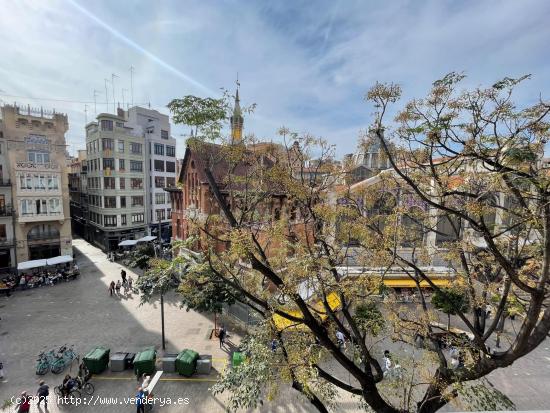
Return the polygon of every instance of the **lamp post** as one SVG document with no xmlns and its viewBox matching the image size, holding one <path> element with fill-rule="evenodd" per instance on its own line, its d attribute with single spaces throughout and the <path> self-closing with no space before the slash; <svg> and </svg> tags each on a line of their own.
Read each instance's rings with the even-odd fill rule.
<svg viewBox="0 0 550 413">
<path fill-rule="evenodd" d="M 161 325 L 162 345 L 162 349 L 166 351 L 165 338 L 165 331 L 164 310 L 164 305 L 163 294 L 164 290 L 163 286 L 161 286 L 160 297 L 161 317 Z M 157 247 L 156 249 L 154 245 L 155 257 L 158 258 Z"/>
</svg>

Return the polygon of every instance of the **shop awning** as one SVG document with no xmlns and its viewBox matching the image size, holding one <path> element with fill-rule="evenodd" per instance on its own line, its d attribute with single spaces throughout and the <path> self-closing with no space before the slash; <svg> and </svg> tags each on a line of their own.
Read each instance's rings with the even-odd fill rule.
<svg viewBox="0 0 550 413">
<path fill-rule="evenodd" d="M 141 238 L 136 241 L 139 242 L 149 242 L 154 240 L 158 238 L 155 236 L 153 236 L 149 235 L 151 236 L 146 236 Z"/>
<path fill-rule="evenodd" d="M 273 320 L 275 325 L 278 330 L 282 330 L 288 328 L 297 328 L 295 329 L 306 328 L 302 324 L 298 324 L 293 321 L 281 316 L 277 314 L 273 314 Z M 327 295 L 327 302 L 331 310 L 337 310 L 340 306 L 340 301 L 337 294 L 333 292 Z M 325 308 L 322 301 L 320 299 L 312 308 L 319 314 L 321 319 L 324 320 L 329 316 L 325 313 Z M 291 311 L 284 311 L 292 316 L 302 318 L 302 313 L 298 310 Z"/>
<path fill-rule="evenodd" d="M 118 246 L 133 246 L 137 244 L 138 242 L 138 240 L 124 240 L 119 243 Z"/>
<path fill-rule="evenodd" d="M 20 270 L 25 270 L 46 266 L 47 264 L 47 260 L 45 259 L 40 259 L 38 260 L 32 260 L 19 263 L 18 264 L 17 269 Z"/>
<path fill-rule="evenodd" d="M 62 255 L 64 256 L 59 256 L 47 259 L 47 265 L 54 265 L 72 262 L 73 260 L 73 258 L 71 256 L 67 255 Z"/>
<path fill-rule="evenodd" d="M 401 279 L 384 279 L 383 283 L 386 287 L 397 288 L 416 288 L 416 282 L 409 278 L 403 278 Z M 432 283 L 439 287 L 446 287 L 450 286 L 453 279 L 448 278 L 444 279 L 442 278 L 440 279 L 431 279 Z M 429 288 L 430 284 L 426 281 L 420 281 L 420 287 L 425 288 Z"/>
</svg>

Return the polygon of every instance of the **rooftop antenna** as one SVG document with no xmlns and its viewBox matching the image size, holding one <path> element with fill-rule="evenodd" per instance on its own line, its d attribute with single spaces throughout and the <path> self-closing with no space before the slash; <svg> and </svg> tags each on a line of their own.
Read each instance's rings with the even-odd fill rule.
<svg viewBox="0 0 550 413">
<path fill-rule="evenodd" d="M 114 81 L 115 77 L 118 78 L 118 76 L 116 74 L 112 73 L 112 81 L 111 79 L 112 84 L 113 98 L 113 105 L 115 115 L 116 113 L 116 109 L 115 94 L 115 90 Z"/>
<path fill-rule="evenodd" d="M 132 66 L 131 65 L 129 69 L 130 71 L 131 95 L 131 104 L 133 107 L 134 103 L 133 86 L 133 79 L 134 67 Z"/>
<path fill-rule="evenodd" d="M 238 71 L 236 77 L 236 82 L 237 88 L 240 88 L 240 84 L 238 76 Z"/>
<path fill-rule="evenodd" d="M 88 124 L 87 119 L 88 106 L 86 103 L 84 106 L 85 121 L 85 125 L 87 125 Z"/>
<path fill-rule="evenodd" d="M 94 89 L 93 91 L 94 103 L 94 112 L 97 117 L 97 113 L 96 100 L 97 96 L 100 92 L 98 90 Z"/>
<path fill-rule="evenodd" d="M 108 90 L 107 85 L 108 79 L 105 78 L 104 80 L 105 82 L 106 101 L 106 109 L 108 112 L 109 108 L 108 95 Z"/>
</svg>

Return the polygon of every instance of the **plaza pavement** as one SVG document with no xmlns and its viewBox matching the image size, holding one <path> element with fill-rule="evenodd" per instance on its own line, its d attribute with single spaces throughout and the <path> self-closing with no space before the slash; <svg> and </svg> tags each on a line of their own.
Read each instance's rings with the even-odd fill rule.
<svg viewBox="0 0 550 413">
<path fill-rule="evenodd" d="M 76 352 L 82 354 L 97 345 L 109 347 L 111 352 L 122 351 L 136 352 L 148 346 L 156 346 L 158 353 L 157 359 L 162 357 L 161 343 L 160 310 L 158 303 L 140 306 L 138 295 L 118 298 L 109 296 L 108 284 L 120 277 L 121 265 L 107 261 L 106 255 L 97 248 L 78 238 L 74 243 L 77 261 L 82 274 L 77 280 L 46 287 L 17 292 L 8 298 L 0 297 L 0 360 L 4 363 L 6 376 L 4 381 L 0 383 L 0 404 L 24 390 L 34 394 L 41 378 L 48 384 L 53 396 L 53 387 L 61 383 L 64 373 L 74 374 L 76 366 L 59 375 L 49 373 L 42 377 L 35 375 L 36 356 L 40 351 L 58 347 L 64 344 L 74 344 Z M 155 406 L 154 411 L 165 412 L 225 412 L 225 396 L 219 397 L 213 396 L 209 389 L 229 358 L 229 350 L 220 350 L 218 341 L 207 338 L 214 325 L 212 317 L 181 309 L 175 295 L 166 295 L 165 302 L 166 353 L 175 353 L 186 348 L 196 349 L 200 354 L 212 354 L 214 367 L 211 375 L 186 379 L 174 373 L 166 374 L 154 391 L 160 397 L 189 398 L 189 405 Z M 92 382 L 96 389 L 94 396 L 103 397 L 132 397 L 135 393 L 137 382 L 130 369 L 123 373 L 112 373 L 108 371 L 93 377 Z M 124 405 L 62 406 L 50 403 L 49 411 L 54 413 L 64 411 L 95 412 L 135 412 L 135 406 Z M 294 397 L 294 390 L 290 390 L 280 404 L 270 406 L 264 411 L 295 412 L 311 411 L 305 402 Z M 223 320 L 229 327 L 229 344 L 237 345 L 241 337 L 232 328 L 228 320 Z M 126 268 L 127 273 L 136 279 L 138 275 Z M 32 412 L 40 411 L 33 405 Z"/>
<path fill-rule="evenodd" d="M 138 296 L 115 298 L 108 295 L 107 287 L 110 282 L 119 278 L 121 265 L 109 262 L 102 251 L 78 238 L 74 244 L 81 275 L 76 281 L 15 293 L 9 298 L 0 298 L 0 359 L 5 365 L 6 379 L 0 383 L 0 404 L 24 390 L 35 393 L 39 379 L 34 372 L 36 356 L 40 351 L 66 344 L 74 344 L 77 352 L 82 354 L 94 346 L 103 345 L 110 348 L 111 352 L 122 351 L 136 352 L 145 347 L 154 346 L 158 349 L 158 358 L 162 357 L 160 325 L 160 310 L 158 304 L 140 305 Z M 165 299 L 166 353 L 174 353 L 185 348 L 192 348 L 202 354 L 213 354 L 214 370 L 210 376 L 195 376 L 189 380 L 175 374 L 166 374 L 154 392 L 160 397 L 169 397 L 174 402 L 179 398 L 187 398 L 190 404 L 156 406 L 154 412 L 225 412 L 226 395 L 213 396 L 209 390 L 217 375 L 225 366 L 229 358 L 229 350 L 219 350 L 218 342 L 207 337 L 213 326 L 212 317 L 181 309 L 175 295 L 167 295 Z M 548 340 L 535 351 L 508 368 L 494 372 L 489 377 L 492 383 L 510 397 L 519 409 L 550 409 L 550 397 L 546 390 L 550 377 L 550 350 Z M 91 379 L 96 388 L 94 395 L 101 399 L 87 400 L 96 406 L 58 406 L 51 402 L 49 411 L 54 413 L 70 411 L 91 412 L 134 412 L 136 407 L 123 404 L 98 404 L 103 398 L 118 397 L 117 402 L 134 395 L 137 383 L 131 372 L 113 373 L 107 371 Z M 286 413 L 315 411 L 300 395 L 291 389 L 283 389 L 277 401 L 266 404 L 256 411 Z M 344 397 L 339 403 L 338 411 L 359 412 L 356 402 Z M 222 320 L 229 326 L 230 342 L 236 346 L 241 338 L 228 320 Z M 44 378 L 51 388 L 60 383 L 63 376 L 48 373 Z M 388 342 L 389 349 L 396 354 L 407 349 Z M 136 279 L 138 275 L 127 269 L 127 273 Z M 449 406 L 443 410 L 451 411 L 455 407 Z M 32 412 L 41 412 L 33 405 Z"/>
</svg>

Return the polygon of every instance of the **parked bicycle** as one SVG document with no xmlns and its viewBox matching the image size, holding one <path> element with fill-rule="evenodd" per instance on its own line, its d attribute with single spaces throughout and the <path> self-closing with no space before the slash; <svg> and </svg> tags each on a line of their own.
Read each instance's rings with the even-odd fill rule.
<svg viewBox="0 0 550 413">
<path fill-rule="evenodd" d="M 52 371 L 52 373 L 57 374 L 61 373 L 65 367 L 65 363 L 64 358 L 52 350 L 48 352 L 41 352 L 38 356 L 36 368 L 36 375 L 45 375 L 48 371 Z"/>
</svg>

